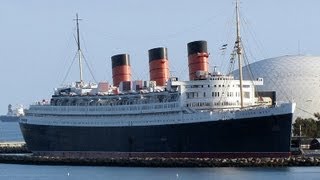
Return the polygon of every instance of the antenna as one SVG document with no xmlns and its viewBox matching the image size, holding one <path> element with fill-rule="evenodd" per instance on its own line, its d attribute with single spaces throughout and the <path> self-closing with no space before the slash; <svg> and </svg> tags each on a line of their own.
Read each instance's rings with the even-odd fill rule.
<svg viewBox="0 0 320 180">
<path fill-rule="evenodd" d="M 236 0 L 236 26 L 237 36 L 235 44 L 237 51 L 236 50 L 238 58 L 239 70 L 240 89 L 240 98 L 241 108 L 245 107 L 244 106 L 243 97 L 243 82 L 242 65 L 242 49 L 241 44 L 240 27 L 240 21 L 239 8 L 239 4 L 238 0 Z"/>
<path fill-rule="evenodd" d="M 82 53 L 80 45 L 79 30 L 79 20 L 83 20 L 78 18 L 78 13 L 76 13 L 76 19 L 73 19 L 76 21 L 77 31 L 77 41 L 78 51 L 77 49 L 78 55 L 79 68 L 80 74 L 80 83 L 84 82 L 83 81 L 83 77 L 82 73 L 83 75 L 82 60 Z"/>
</svg>

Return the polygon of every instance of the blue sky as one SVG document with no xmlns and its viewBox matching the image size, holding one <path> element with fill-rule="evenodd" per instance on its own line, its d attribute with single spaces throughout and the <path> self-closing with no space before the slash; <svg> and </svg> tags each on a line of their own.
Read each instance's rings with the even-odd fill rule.
<svg viewBox="0 0 320 180">
<path fill-rule="evenodd" d="M 228 62 L 229 50 L 224 57 L 220 50 L 221 45 L 228 43 L 230 48 L 234 39 L 234 0 L 228 0 L 191 0 L 179 1 L 165 0 L 157 1 L 145 0 L 127 1 L 123 0 L 111 1 L 93 0 L 89 1 L 79 0 L 31 0 L 27 1 L 19 0 L 1 0 L 0 5 L 0 80 L 1 84 L 0 103 L 0 114 L 6 114 L 8 103 L 28 105 L 42 99 L 49 99 L 55 87 L 60 86 L 76 52 L 76 46 L 73 36 L 75 29 L 74 19 L 76 12 L 83 19 L 80 23 L 82 44 L 82 49 L 95 77 L 99 81 L 106 80 L 112 83 L 110 56 L 121 53 L 130 53 L 133 79 L 149 79 L 148 70 L 148 49 L 163 46 L 167 47 L 169 52 L 169 63 L 172 74 L 186 81 L 188 72 L 186 43 L 196 40 L 207 40 L 210 53 L 210 63 L 223 69 Z M 241 0 L 241 12 L 243 19 L 242 37 L 246 48 L 250 55 L 250 63 L 267 58 L 291 54 L 300 54 L 319 55 L 320 8 L 320 0 L 268 0 L 264 1 L 250 0 Z M 77 64 L 74 64 L 65 83 L 72 82 L 78 79 Z M 84 77 L 85 81 L 94 81 L 85 67 Z"/>
</svg>

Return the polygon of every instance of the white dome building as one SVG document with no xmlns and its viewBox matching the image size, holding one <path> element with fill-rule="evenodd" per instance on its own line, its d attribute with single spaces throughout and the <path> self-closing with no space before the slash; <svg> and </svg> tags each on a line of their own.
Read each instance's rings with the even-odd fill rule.
<svg viewBox="0 0 320 180">
<path fill-rule="evenodd" d="M 258 91 L 276 91 L 276 98 L 277 102 L 286 101 L 293 101 L 297 103 L 296 110 L 294 116 L 294 121 L 297 117 L 308 118 L 314 118 L 313 114 L 320 111 L 320 56 L 283 56 L 279 57 L 262 60 L 249 65 L 254 78 L 262 77 L 264 80 L 264 85 L 256 87 Z M 244 79 L 250 79 L 248 75 L 248 68 L 244 67 L 243 69 Z M 239 76 L 236 73 L 235 76 Z"/>
</svg>

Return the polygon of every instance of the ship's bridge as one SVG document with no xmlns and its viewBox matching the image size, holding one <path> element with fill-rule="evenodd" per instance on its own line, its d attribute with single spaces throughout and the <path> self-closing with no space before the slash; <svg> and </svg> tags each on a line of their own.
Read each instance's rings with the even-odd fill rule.
<svg viewBox="0 0 320 180">
<path fill-rule="evenodd" d="M 178 87 L 181 94 L 181 100 L 183 106 L 195 109 L 208 109 L 231 108 L 236 108 L 240 107 L 240 80 L 234 80 L 233 76 L 218 75 L 214 75 L 209 77 L 205 79 L 196 80 L 192 81 L 173 81 L 169 80 L 169 84 L 174 87 Z M 255 85 L 262 85 L 264 80 L 260 78 L 255 81 L 243 81 L 243 98 L 245 106 L 250 106 L 254 105 L 256 101 L 255 94 Z"/>
</svg>

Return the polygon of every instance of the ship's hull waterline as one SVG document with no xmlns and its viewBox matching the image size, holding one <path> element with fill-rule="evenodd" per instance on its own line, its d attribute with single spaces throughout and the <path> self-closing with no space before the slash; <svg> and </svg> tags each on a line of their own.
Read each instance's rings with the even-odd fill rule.
<svg viewBox="0 0 320 180">
<path fill-rule="evenodd" d="M 292 125 L 292 113 L 287 114 L 241 119 L 224 120 L 179 124 L 144 126 L 102 127 L 74 126 L 60 126 L 29 124 L 24 122 L 20 122 L 21 130 L 28 147 L 34 154 L 55 156 L 96 157 L 180 157 L 237 157 L 290 156 L 291 129 Z"/>
</svg>

